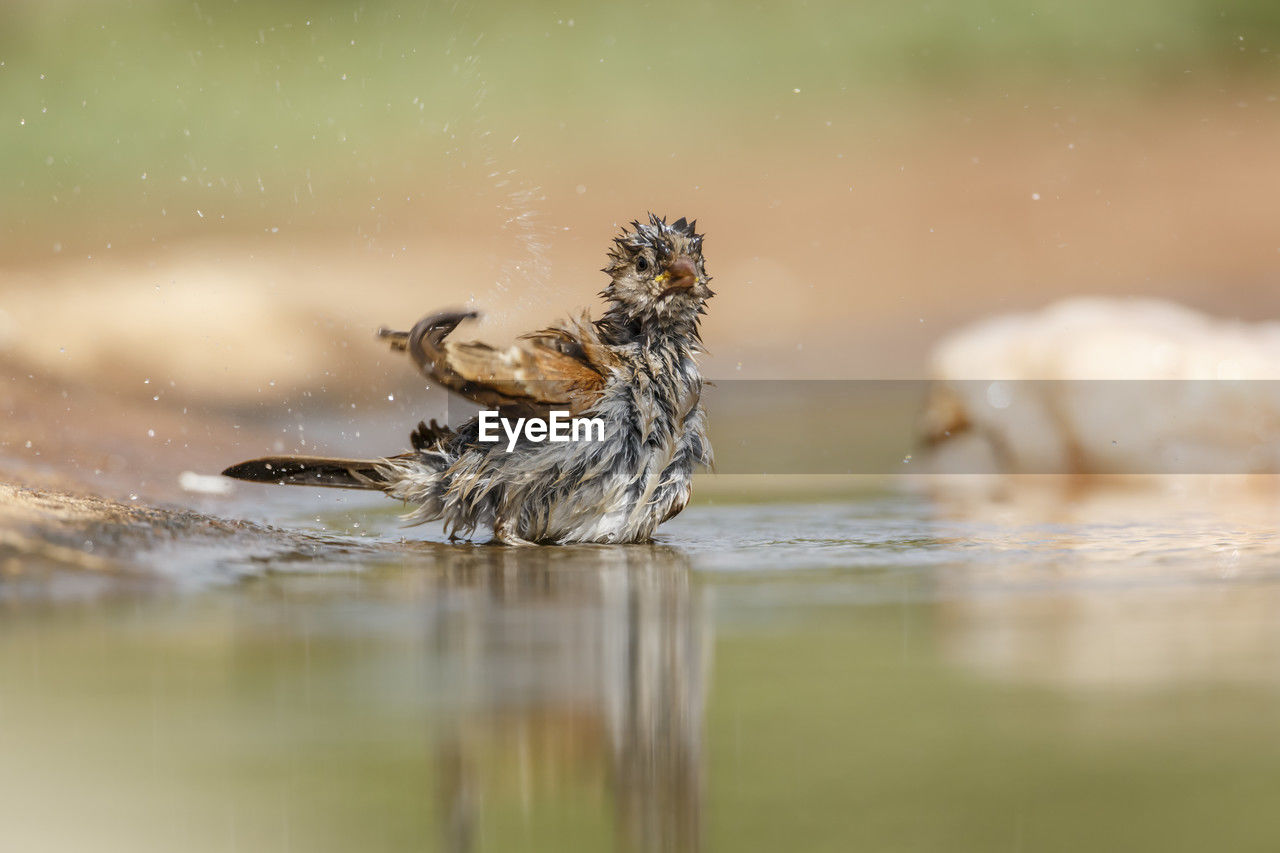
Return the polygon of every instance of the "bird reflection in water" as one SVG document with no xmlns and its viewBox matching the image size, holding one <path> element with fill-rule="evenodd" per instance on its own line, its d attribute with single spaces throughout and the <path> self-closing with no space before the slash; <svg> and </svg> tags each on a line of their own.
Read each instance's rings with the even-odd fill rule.
<svg viewBox="0 0 1280 853">
<path fill-rule="evenodd" d="M 629 546 L 578 546 L 553 549 L 439 548 L 436 555 L 447 554 L 431 601 L 433 658 L 446 664 L 438 694 L 447 697 L 443 728 L 437 740 L 439 821 L 446 850 L 470 850 L 479 845 L 478 829 L 491 823 L 486 803 L 514 799 L 527 821 L 539 800 L 582 798 L 584 789 L 610 799 L 618 848 L 636 850 L 690 850 L 698 848 L 703 781 L 702 725 L 711 643 L 702 592 L 694 586 L 684 554 L 664 546 Z"/>
</svg>

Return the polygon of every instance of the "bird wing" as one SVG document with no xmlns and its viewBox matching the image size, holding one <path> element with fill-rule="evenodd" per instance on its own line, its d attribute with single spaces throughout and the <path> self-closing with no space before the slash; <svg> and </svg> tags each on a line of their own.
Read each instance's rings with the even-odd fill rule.
<svg viewBox="0 0 1280 853">
<path fill-rule="evenodd" d="M 544 416 L 550 409 L 562 409 L 578 415 L 595 404 L 611 370 L 620 363 L 616 353 L 601 341 L 592 324 L 585 317 L 566 328 L 549 328 L 526 335 L 504 350 L 479 342 L 453 342 L 445 339 L 462 321 L 479 316 L 474 312 L 446 312 L 422 318 L 408 333 L 380 330 L 379 335 L 388 340 L 393 349 L 408 351 L 424 375 L 477 404 L 521 416 Z"/>
</svg>

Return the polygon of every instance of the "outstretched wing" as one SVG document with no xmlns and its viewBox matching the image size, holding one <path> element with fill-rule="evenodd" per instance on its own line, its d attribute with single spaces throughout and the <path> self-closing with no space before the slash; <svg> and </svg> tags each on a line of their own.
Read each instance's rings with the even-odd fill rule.
<svg viewBox="0 0 1280 853">
<path fill-rule="evenodd" d="M 461 321 L 479 316 L 474 312 L 446 312 L 422 318 L 408 333 L 381 329 L 379 335 L 388 340 L 393 349 L 406 350 L 426 376 L 480 405 L 502 410 L 506 414 L 521 416 L 543 416 L 551 409 L 567 410 L 576 416 L 592 406 L 597 400 L 608 375 L 619 362 L 612 350 L 600 341 L 592 325 L 584 320 L 571 324 L 571 328 L 552 328 L 524 336 L 502 351 L 481 342 L 457 342 L 445 340 Z"/>
</svg>

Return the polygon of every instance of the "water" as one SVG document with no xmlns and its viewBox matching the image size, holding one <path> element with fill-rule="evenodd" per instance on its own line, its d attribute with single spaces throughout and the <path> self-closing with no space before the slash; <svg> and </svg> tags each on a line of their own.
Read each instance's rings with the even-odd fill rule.
<svg viewBox="0 0 1280 853">
<path fill-rule="evenodd" d="M 319 532 L 347 548 L 308 554 L 166 551 L 166 571 L 180 577 L 188 557 L 206 579 L 198 584 L 110 585 L 89 596 L 9 601 L 0 626 L 0 848 L 31 850 L 423 850 L 1276 849 L 1280 822 L 1270 816 L 1280 749 L 1280 554 L 1266 501 L 1226 502 L 1219 493 L 1031 495 L 997 501 L 943 500 L 883 489 L 817 499 L 695 505 L 664 529 L 656 546 L 513 549 L 413 541 L 377 503 L 329 503 L 317 522 L 305 489 L 263 513 Z"/>
</svg>

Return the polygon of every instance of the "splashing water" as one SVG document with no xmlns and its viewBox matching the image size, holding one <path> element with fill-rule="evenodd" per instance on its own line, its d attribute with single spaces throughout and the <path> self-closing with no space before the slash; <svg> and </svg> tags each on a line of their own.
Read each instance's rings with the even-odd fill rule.
<svg viewBox="0 0 1280 853">
<path fill-rule="evenodd" d="M 474 142 L 477 161 L 485 174 L 487 186 L 476 188 L 477 194 L 496 193 L 495 209 L 501 218 L 499 247 L 492 286 L 487 290 L 473 294 L 467 302 L 500 317 L 513 310 L 519 313 L 547 303 L 548 283 L 551 279 L 551 265 L 548 253 L 551 229 L 540 206 L 547 199 L 541 187 L 519 175 L 515 168 L 503 168 L 502 160 L 493 142 L 495 135 L 489 119 L 483 108 L 488 94 L 488 83 L 483 73 L 478 49 L 484 34 L 470 44 L 472 52 L 459 67 L 459 74 L 474 87 L 475 94 L 470 114 L 459 121 L 459 125 L 470 129 Z M 512 139 L 513 146 L 519 137 Z"/>
</svg>

